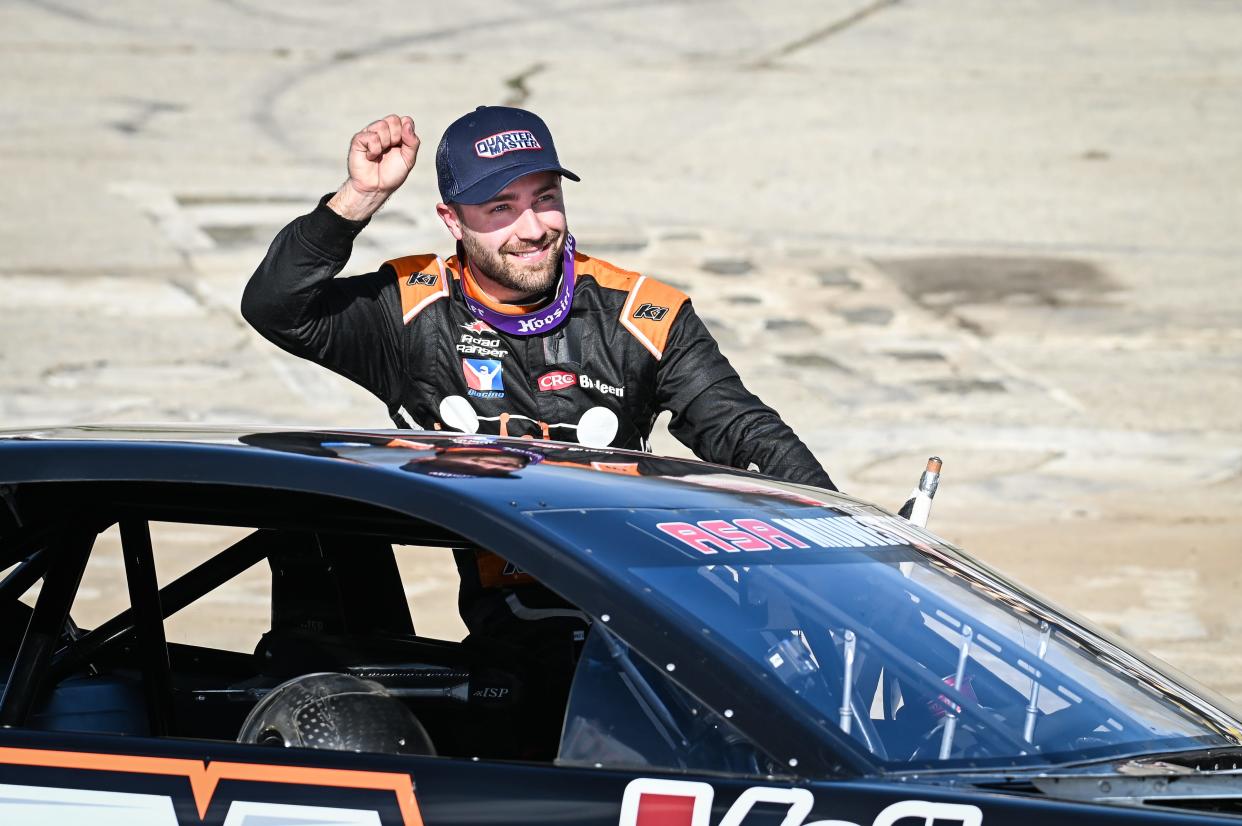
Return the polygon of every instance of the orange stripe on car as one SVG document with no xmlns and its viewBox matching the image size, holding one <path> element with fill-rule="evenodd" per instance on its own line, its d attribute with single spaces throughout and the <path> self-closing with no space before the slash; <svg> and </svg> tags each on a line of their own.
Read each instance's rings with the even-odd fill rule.
<svg viewBox="0 0 1242 826">
<path fill-rule="evenodd" d="M 231 780 L 388 791 L 394 792 L 405 826 L 424 826 L 410 775 L 399 773 L 215 761 L 206 764 L 202 760 L 4 747 L 0 747 L 0 763 L 33 766 L 187 777 L 200 819 L 204 818 L 219 781 Z"/>
</svg>

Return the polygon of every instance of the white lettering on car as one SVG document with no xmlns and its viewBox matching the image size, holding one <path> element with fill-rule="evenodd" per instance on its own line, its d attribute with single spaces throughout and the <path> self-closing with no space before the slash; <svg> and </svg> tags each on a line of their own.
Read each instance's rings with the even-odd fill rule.
<svg viewBox="0 0 1242 826">
<path fill-rule="evenodd" d="M 643 778 L 638 778 L 628 783 L 623 795 L 619 826 L 655 826 L 672 823 L 688 826 L 711 826 L 711 810 L 715 788 L 704 782 Z M 852 821 L 836 820 L 806 821 L 814 805 L 814 796 L 809 789 L 766 786 L 745 788 L 715 826 L 740 826 L 758 803 L 787 806 L 780 826 L 863 826 Z M 906 819 L 921 821 L 926 826 L 982 826 L 982 811 L 974 805 L 915 800 L 903 800 L 881 809 L 869 826 L 892 826 Z"/>
</svg>

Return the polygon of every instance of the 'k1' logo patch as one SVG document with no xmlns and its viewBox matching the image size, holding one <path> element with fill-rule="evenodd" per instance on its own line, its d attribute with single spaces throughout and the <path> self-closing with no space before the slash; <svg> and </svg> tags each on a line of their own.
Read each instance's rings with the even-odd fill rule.
<svg viewBox="0 0 1242 826">
<path fill-rule="evenodd" d="M 500 398 L 504 397 L 503 370 L 501 361 L 492 359 L 464 359 L 462 361 L 463 373 L 468 386 L 468 394 L 473 397 L 484 398 Z"/>
<path fill-rule="evenodd" d="M 669 307 L 660 306 L 649 303 L 643 303 L 633 314 L 633 318 L 638 319 L 647 319 L 655 321 L 661 321 L 669 311 Z"/>
</svg>

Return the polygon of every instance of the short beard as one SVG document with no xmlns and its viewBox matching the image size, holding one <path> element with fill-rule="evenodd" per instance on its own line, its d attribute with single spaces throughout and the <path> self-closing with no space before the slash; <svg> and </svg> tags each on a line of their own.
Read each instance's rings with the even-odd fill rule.
<svg viewBox="0 0 1242 826">
<path fill-rule="evenodd" d="M 565 233 L 551 231 L 536 243 L 522 246 L 527 247 L 538 247 L 551 242 L 551 246 L 546 257 L 535 265 L 524 267 L 507 255 L 508 245 L 495 252 L 482 247 L 468 230 L 463 232 L 461 241 L 471 267 L 501 286 L 519 293 L 526 297 L 534 297 L 551 289 L 560 273 L 561 260 L 565 241 Z"/>
</svg>

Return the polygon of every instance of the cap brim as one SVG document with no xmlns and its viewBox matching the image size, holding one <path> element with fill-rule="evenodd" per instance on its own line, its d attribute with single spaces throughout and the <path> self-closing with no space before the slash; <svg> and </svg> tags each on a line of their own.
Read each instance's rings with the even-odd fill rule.
<svg viewBox="0 0 1242 826">
<path fill-rule="evenodd" d="M 564 177 L 576 182 L 581 180 L 576 174 L 556 164 L 540 163 L 530 163 L 511 166 L 494 172 L 463 190 L 451 198 L 451 202 L 471 205 L 483 203 L 493 198 L 506 187 L 518 178 L 531 174 L 550 171 L 559 173 Z"/>
</svg>

